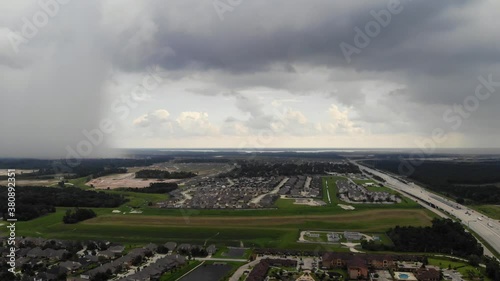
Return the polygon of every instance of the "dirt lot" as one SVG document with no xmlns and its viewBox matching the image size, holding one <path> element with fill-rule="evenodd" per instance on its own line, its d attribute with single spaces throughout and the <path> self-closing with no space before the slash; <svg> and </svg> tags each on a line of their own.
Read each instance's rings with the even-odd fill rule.
<svg viewBox="0 0 500 281">
<path fill-rule="evenodd" d="M 135 179 L 135 172 L 145 169 L 151 169 L 166 170 L 171 172 L 178 171 L 189 171 L 197 173 L 199 177 L 189 179 L 179 180 L 176 179 L 164 180 L 164 182 L 190 182 L 200 177 L 217 174 L 228 171 L 233 167 L 227 164 L 211 163 L 176 163 L 166 162 L 144 167 L 133 167 L 127 168 L 129 173 L 121 174 L 115 174 L 94 179 L 85 184 L 89 186 L 92 184 L 97 189 L 106 189 L 108 188 L 113 189 L 123 187 L 141 188 L 146 187 L 152 182 L 157 182 L 160 180 L 154 179 Z"/>
<path fill-rule="evenodd" d="M 142 188 L 149 186 L 150 183 L 160 181 L 156 179 L 136 179 L 134 173 L 126 173 L 124 174 L 115 174 L 94 179 L 86 183 L 87 186 L 93 185 L 97 189 L 108 189 L 106 188 L 114 189 L 123 187 Z M 162 182 L 175 182 L 179 181 L 174 179 L 172 180 L 165 180 Z"/>
<path fill-rule="evenodd" d="M 16 175 L 24 173 L 30 173 L 38 171 L 38 170 L 34 169 L 36 170 L 24 170 L 16 169 L 15 171 Z M 6 176 L 8 174 L 8 170 L 6 169 L 0 169 L 0 176 Z"/>
<path fill-rule="evenodd" d="M 226 172 L 232 169 L 234 167 L 228 164 L 214 163 L 177 163 L 167 162 L 155 164 L 147 168 L 166 170 L 171 172 L 180 171 L 187 171 L 196 173 L 200 176 L 208 176 L 217 174 L 222 172 Z"/>
<path fill-rule="evenodd" d="M 53 179 L 49 180 L 16 180 L 16 185 L 21 186 L 53 186 L 57 185 L 58 181 L 58 180 Z"/>
</svg>

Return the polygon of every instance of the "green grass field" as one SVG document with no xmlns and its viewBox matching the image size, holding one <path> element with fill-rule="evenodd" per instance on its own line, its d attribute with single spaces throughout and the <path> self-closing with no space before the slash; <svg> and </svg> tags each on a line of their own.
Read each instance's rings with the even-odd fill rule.
<svg viewBox="0 0 500 281">
<path fill-rule="evenodd" d="M 330 197 L 332 203 L 325 206 L 310 206 L 293 204 L 295 200 L 289 199 L 278 199 L 275 205 L 277 209 L 271 210 L 267 209 L 255 210 L 212 210 L 180 209 L 161 209 L 148 206 L 148 202 L 156 203 L 168 199 L 168 194 L 151 194 L 114 190 L 102 190 L 105 192 L 123 195 L 131 201 L 115 209 L 123 211 L 129 211 L 131 206 L 136 207 L 140 207 L 144 215 L 151 216 L 183 216 L 181 217 L 205 216 L 209 217 L 216 216 L 224 216 L 245 217 L 250 216 L 255 217 L 268 216 L 270 215 L 277 216 L 332 214 L 336 213 L 340 214 L 353 211 L 346 211 L 336 205 L 343 203 L 336 197 L 336 186 L 335 182 L 340 179 L 346 179 L 343 177 L 323 177 L 323 200 L 328 203 L 326 192 L 326 184 L 328 181 Z M 354 204 L 355 212 L 359 211 L 379 209 L 421 209 L 420 205 L 409 199 L 403 196 L 403 202 L 398 204 L 385 205 L 379 204 Z M 71 181 L 77 186 L 82 186 L 88 189 L 89 187 L 85 186 L 85 177 Z"/>
<path fill-rule="evenodd" d="M 381 186 L 376 182 L 372 180 L 352 180 L 356 183 L 360 185 L 362 185 L 366 183 L 372 183 L 375 185 L 371 186 L 365 186 L 366 189 L 370 191 L 377 192 L 387 192 L 393 194 L 397 194 L 399 193 L 387 187 L 383 186 Z"/>
<path fill-rule="evenodd" d="M 324 206 L 293 205 L 294 200 L 280 199 L 276 202 L 276 209 L 258 210 L 188 210 L 184 209 L 170 210 L 151 207 L 147 203 L 165 200 L 167 195 L 139 193 L 111 190 L 105 192 L 122 194 L 131 200 L 118 208 L 93 208 L 98 217 L 76 224 L 66 225 L 61 222 L 67 208 L 57 208 L 57 212 L 26 222 L 17 222 L 17 235 L 65 239 L 103 239 L 128 244 L 163 243 L 170 241 L 202 244 L 216 243 L 219 247 L 230 246 L 240 246 L 241 242 L 246 247 L 262 247 L 313 250 L 317 249 L 318 245 L 297 242 L 301 230 L 315 230 L 338 231 L 349 230 L 370 233 L 377 232 L 382 233 L 397 225 L 429 226 L 435 215 L 408 199 L 404 203 L 390 205 L 374 204 L 353 204 L 356 209 L 352 211 L 346 211 L 338 206 L 335 181 L 342 177 L 324 177 L 325 196 L 327 180 L 332 204 Z M 144 212 L 140 214 L 130 214 L 131 207 L 137 207 Z M 326 249 L 346 250 L 334 245 L 323 246 Z M 117 209 L 127 214 L 112 214 L 113 209 Z M 74 181 L 75 186 L 84 184 L 82 179 Z"/>
<path fill-rule="evenodd" d="M 111 214 L 108 209 L 94 209 L 99 217 L 76 224 L 66 225 L 61 222 L 66 208 L 58 208 L 57 212 L 31 221 L 17 223 L 17 235 L 65 239 L 104 239 L 127 244 L 154 243 L 164 243 L 170 241 L 201 244 L 210 243 L 228 246 L 239 246 L 241 242 L 247 247 L 291 248 L 296 249 L 313 250 L 319 246 L 312 244 L 297 243 L 300 230 L 348 230 L 368 232 L 384 232 L 391 227 L 398 225 L 407 225 L 424 226 L 429 225 L 433 216 L 426 210 L 400 210 L 396 213 L 392 210 L 381 210 L 325 215 L 293 216 L 241 217 L 198 217 L 160 216 L 147 216 L 136 214 Z M 337 245 L 329 245 L 324 248 L 339 250 Z"/>
<path fill-rule="evenodd" d="M 480 267 L 475 267 L 465 262 L 459 261 L 454 260 L 443 257 L 432 257 L 427 259 L 430 265 L 438 266 L 444 269 L 449 269 L 447 268 L 455 269 L 462 274 L 463 277 L 469 280 L 469 275 L 468 277 L 469 272 L 473 272 L 483 277 L 486 281 L 491 280 L 485 276 L 485 269 Z"/>
<path fill-rule="evenodd" d="M 491 218 L 496 220 L 500 220 L 500 205 L 471 205 L 473 206 L 468 206 L 475 210 L 480 212 Z"/>
</svg>

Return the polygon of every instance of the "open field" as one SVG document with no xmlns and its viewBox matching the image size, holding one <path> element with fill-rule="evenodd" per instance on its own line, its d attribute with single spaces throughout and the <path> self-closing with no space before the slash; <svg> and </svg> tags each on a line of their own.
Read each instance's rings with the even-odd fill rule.
<svg viewBox="0 0 500 281">
<path fill-rule="evenodd" d="M 16 176 L 17 175 L 25 173 L 31 173 L 39 171 L 36 169 L 31 170 L 15 169 Z M 0 169 L 0 176 L 7 176 L 8 174 L 8 169 Z"/>
<path fill-rule="evenodd" d="M 99 217 L 77 224 L 67 226 L 61 222 L 66 208 L 58 208 L 57 212 L 28 222 L 18 222 L 17 229 L 18 235 L 67 239 L 104 239 L 124 243 L 146 243 L 150 242 L 163 243 L 170 241 L 204 244 L 208 238 L 208 243 L 215 243 L 219 245 L 239 246 L 242 241 L 245 247 L 261 247 L 301 249 L 314 249 L 318 246 L 297 243 L 297 238 L 301 229 L 316 230 L 346 230 L 376 232 L 384 232 L 389 228 L 398 225 L 406 225 L 425 226 L 430 225 L 431 215 L 425 210 L 400 210 L 396 212 L 389 210 L 378 210 L 336 215 L 298 216 L 236 217 L 194 217 L 147 216 L 140 214 L 111 214 L 108 208 L 94 209 Z M 340 250 L 339 246 L 325 246 L 325 249 L 333 249 Z"/>
<path fill-rule="evenodd" d="M 189 183 L 195 181 L 204 176 L 213 176 L 222 172 L 227 172 L 233 167 L 229 164 L 211 163 L 180 163 L 166 162 L 164 163 L 160 163 L 144 167 L 133 167 L 127 168 L 128 173 L 109 175 L 93 179 L 85 183 L 85 178 L 82 178 L 85 187 L 90 187 L 91 184 L 97 189 L 114 189 L 122 187 L 141 188 L 149 186 L 150 183 L 160 181 L 157 179 L 135 179 L 135 172 L 145 169 L 151 169 L 166 170 L 172 172 L 184 171 L 197 173 L 198 177 L 187 179 L 171 179 L 161 180 L 164 182 L 168 182 Z M 47 184 L 58 183 L 56 181 Z M 40 183 L 41 186 L 46 184 Z"/>
<path fill-rule="evenodd" d="M 151 169 L 156 169 L 167 170 L 170 172 L 178 172 L 183 171 L 196 173 L 200 176 L 207 176 L 217 174 L 222 172 L 226 172 L 233 168 L 233 166 L 229 164 L 225 163 L 184 163 L 167 162 L 163 163 L 159 163 L 146 168 Z"/>
<path fill-rule="evenodd" d="M 464 278 L 469 278 L 468 276 L 468 272 L 470 271 L 482 274 L 484 278 L 485 281 L 491 280 L 485 276 L 484 277 L 485 272 L 485 268 L 471 266 L 470 264 L 466 262 L 458 261 L 443 257 L 431 257 L 429 258 L 428 259 L 429 265 L 438 266 L 445 269 L 449 268 L 454 269 L 461 273 Z"/>
<path fill-rule="evenodd" d="M 59 180 L 53 179 L 16 179 L 16 185 L 21 186 L 55 186 L 58 184 Z"/>
<path fill-rule="evenodd" d="M 371 186 L 365 186 L 365 187 L 368 191 L 379 192 L 387 192 L 393 194 L 398 194 L 398 192 L 394 191 L 394 190 L 384 186 L 378 186 L 380 185 L 376 182 L 372 180 L 352 180 L 356 183 L 360 185 L 362 185 L 366 183 L 372 183 L 375 185 Z"/>
<path fill-rule="evenodd" d="M 159 209 L 148 205 L 168 199 L 168 194 L 150 194 L 116 190 L 105 190 L 104 192 L 125 195 L 130 201 L 117 208 L 93 208 L 98 217 L 76 224 L 66 225 L 61 222 L 67 208 L 57 208 L 57 212 L 26 222 L 17 222 L 17 235 L 65 239 L 103 239 L 127 244 L 156 243 L 163 243 L 170 241 L 201 244 L 214 243 L 220 247 L 229 246 L 239 247 L 242 243 L 245 247 L 282 248 L 316 250 L 318 245 L 297 242 L 301 230 L 342 231 L 346 230 L 373 233 L 382 233 L 397 225 L 429 226 L 435 215 L 408 199 L 400 204 L 385 205 L 379 204 L 359 204 L 354 211 L 346 211 L 337 205 L 335 180 L 341 177 L 325 177 L 324 184 L 328 180 L 332 204 L 324 206 L 310 206 L 293 204 L 295 200 L 278 199 L 275 209 L 245 210 L 201 210 L 179 209 Z M 348 249 L 337 245 L 321 245 L 322 250 L 348 251 Z M 70 180 L 73 185 L 88 189 L 92 189 L 85 185 L 85 178 Z M 142 210 L 141 214 L 130 214 L 133 209 Z M 121 214 L 113 214 L 112 210 L 119 210 Z"/>
<path fill-rule="evenodd" d="M 116 209 L 123 211 L 129 211 L 131 206 L 136 208 L 140 207 L 144 215 L 149 216 L 179 216 L 183 217 L 187 216 L 192 217 L 196 216 L 211 217 L 215 216 L 218 217 L 265 217 L 270 215 L 275 216 L 325 215 L 326 214 L 344 214 L 354 212 L 372 210 L 391 210 L 395 209 L 414 210 L 423 209 L 420 205 L 403 196 L 403 202 L 398 204 L 357 204 L 355 211 L 346 211 L 337 205 L 339 201 L 336 196 L 336 188 L 335 181 L 339 179 L 343 179 L 343 177 L 326 177 L 323 179 L 324 185 L 324 191 L 323 196 L 326 196 L 326 181 L 328 180 L 332 203 L 324 206 L 311 206 L 294 204 L 295 200 L 289 199 L 278 199 L 275 203 L 276 208 L 262 209 L 232 210 L 198 209 L 163 209 L 152 206 L 148 206 L 149 201 L 153 203 L 164 201 L 168 198 L 168 194 L 149 194 L 126 191 L 114 190 L 102 190 L 107 193 L 122 194 L 131 201 Z M 80 178 L 69 181 L 75 186 L 86 189 L 91 189 L 85 182 L 85 178 Z"/>
<path fill-rule="evenodd" d="M 84 224 L 125 225 L 148 225 L 153 226 L 157 225 L 168 226 L 183 226 L 189 224 L 191 226 L 200 226 L 229 225 L 233 227 L 251 226 L 260 227 L 298 225 L 313 222 L 320 224 L 326 224 L 330 223 L 337 224 L 343 224 L 355 229 L 364 229 L 375 226 L 381 223 L 386 224 L 391 221 L 404 223 L 411 215 L 415 218 L 414 222 L 424 222 L 432 219 L 425 211 L 401 210 L 397 212 L 390 210 L 375 210 L 370 211 L 332 215 L 285 216 L 247 217 L 206 217 L 192 216 L 194 217 L 142 216 L 105 215 L 84 222 Z M 376 222 L 374 225 L 372 221 Z"/>
<path fill-rule="evenodd" d="M 223 247 L 218 249 L 218 251 L 211 257 L 218 258 L 222 258 L 229 259 L 227 258 L 243 259 L 247 259 L 250 257 L 251 253 L 252 252 L 250 248 L 232 247 Z"/>
<path fill-rule="evenodd" d="M 471 208 L 482 213 L 493 219 L 500 220 L 500 205 L 473 205 L 468 207 L 472 207 Z"/>
<path fill-rule="evenodd" d="M 143 188 L 149 186 L 150 183 L 155 182 L 159 182 L 158 179 L 135 179 L 135 173 L 125 173 L 123 174 L 114 174 L 97 178 L 90 181 L 85 184 L 89 186 L 92 185 L 97 189 L 114 189 L 122 187 Z M 172 180 L 162 180 L 162 182 L 175 182 L 180 180 L 170 179 Z"/>
<path fill-rule="evenodd" d="M 111 209 L 110 207 L 109 212 L 115 209 L 123 211 L 129 211 L 131 207 L 136 208 L 154 209 L 147 205 L 150 202 L 154 204 L 155 203 L 167 200 L 170 196 L 167 194 L 161 194 L 143 193 L 128 191 L 117 190 L 116 189 L 112 190 L 101 190 L 107 193 L 116 194 L 122 195 L 130 201 L 125 203 L 122 206 Z M 94 190 L 94 188 L 89 187 L 86 183 L 86 178 L 80 178 L 69 180 L 69 183 L 77 187 L 88 190 Z"/>
</svg>

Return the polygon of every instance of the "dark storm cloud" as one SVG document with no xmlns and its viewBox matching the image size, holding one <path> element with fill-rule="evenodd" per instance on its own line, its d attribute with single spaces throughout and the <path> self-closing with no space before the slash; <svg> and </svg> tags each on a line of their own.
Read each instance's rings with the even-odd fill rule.
<svg viewBox="0 0 500 281">
<path fill-rule="evenodd" d="M 83 139 L 82 130 L 97 128 L 102 117 L 101 109 L 110 107 L 104 102 L 103 88 L 115 71 L 143 75 L 151 65 L 159 65 L 166 74 L 164 79 L 167 83 L 188 79 L 206 83 L 183 86 L 186 91 L 206 97 L 234 99 L 234 109 L 247 117 L 220 117 L 228 123 L 242 123 L 251 129 L 266 129 L 276 117 L 264 111 L 262 102 L 249 93 L 248 89 L 267 88 L 295 95 L 327 97 L 357 113 L 353 120 L 366 124 L 380 124 L 383 132 L 396 133 L 401 132 L 424 133 L 436 126 L 449 125 L 443 119 L 443 112 L 455 104 L 462 104 L 477 88 L 479 76 L 492 75 L 494 81 L 500 81 L 500 40 L 497 34 L 500 24 L 495 13 L 500 6 L 497 1 L 471 1 L 455 0 L 433 1 L 400 0 L 401 12 L 391 15 L 390 23 L 347 61 L 339 45 L 343 42 L 355 46 L 356 27 L 362 30 L 374 18 L 372 14 L 385 9 L 392 0 L 361 1 L 297 0 L 244 0 L 220 20 L 211 0 L 199 0 L 155 1 L 73 1 L 63 6 L 35 36 L 21 46 L 19 53 L 13 52 L 9 35 L 23 30 L 23 17 L 31 18 L 41 7 L 15 2 L 4 2 L 0 6 L 5 12 L 0 22 L 0 91 L 4 107 L 0 112 L 2 120 L 17 120 L 1 123 L 2 145 L 0 156 L 65 156 L 67 145 L 74 146 Z M 499 88 L 460 126 L 460 133 L 480 135 L 498 132 Z M 375 93 L 366 90 L 366 81 L 376 81 L 392 85 Z M 207 111 L 218 110 L 218 103 L 207 101 Z M 321 74 L 324 81 L 315 80 Z"/>
<path fill-rule="evenodd" d="M 437 45 L 437 49 L 423 48 L 418 45 L 406 46 L 404 44 L 416 38 L 424 39 L 435 34 L 451 32 L 466 24 L 469 19 L 451 18 L 445 14 L 450 10 L 467 8 L 467 1 L 421 1 L 401 0 L 402 12 L 392 16 L 390 22 L 361 54 L 353 56 L 352 65 L 347 63 L 338 45 L 342 42 L 353 44 L 355 33 L 354 28 L 358 27 L 363 30 L 366 24 L 374 19 L 370 12 L 384 10 L 391 1 L 366 1 L 356 5 L 338 1 L 275 1 L 271 4 L 260 1 L 248 1 L 237 7 L 234 12 L 221 22 L 215 12 L 200 21 L 206 22 L 199 32 L 185 32 L 187 30 L 171 27 L 182 23 L 168 20 L 159 16 L 160 12 L 170 7 L 158 7 L 157 16 L 153 19 L 159 28 L 154 43 L 155 47 L 143 61 L 129 66 L 127 58 L 119 57 L 118 64 L 123 63 L 125 67 L 142 67 L 154 61 L 171 70 L 188 68 L 199 69 L 218 69 L 235 72 L 265 71 L 270 64 L 282 63 L 288 66 L 290 62 L 330 66 L 353 67 L 359 70 L 388 71 L 401 69 L 424 72 L 440 72 L 453 71 L 457 66 L 491 60 L 494 50 L 485 45 L 478 57 L 478 49 L 450 52 Z M 189 10 L 184 10 L 185 20 L 196 21 L 196 12 Z M 298 18 L 307 18 L 304 24 L 297 24 Z M 208 13 L 212 12 L 210 5 L 204 5 Z M 448 46 L 452 49 L 457 46 Z"/>
<path fill-rule="evenodd" d="M 0 156 L 23 157 L 65 157 L 68 153 L 68 146 L 74 150 L 79 142 L 87 138 L 82 132 L 98 128 L 102 113 L 103 106 L 102 87 L 106 80 L 109 66 L 97 39 L 87 31 L 96 29 L 96 22 L 92 20 L 98 17 L 99 11 L 89 3 L 73 3 L 71 7 L 60 7 L 60 14 L 49 19 L 48 23 L 40 28 L 33 38 L 19 46 L 19 52 L 15 53 L 11 48 L 3 51 L 11 60 L 22 63 L 16 67 L 9 64 L 0 65 L 0 84 L 2 103 L 0 130 L 2 135 L 1 140 Z M 91 147 L 90 155 L 105 155 L 106 143 Z M 33 13 L 44 10 L 36 6 L 19 14 L 31 20 Z M 22 29 L 21 20 L 12 22 L 10 28 L 15 31 Z"/>
</svg>

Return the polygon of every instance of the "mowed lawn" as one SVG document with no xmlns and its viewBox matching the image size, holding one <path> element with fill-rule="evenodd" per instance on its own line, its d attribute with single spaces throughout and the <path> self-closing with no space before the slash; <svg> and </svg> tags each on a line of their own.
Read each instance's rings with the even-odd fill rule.
<svg viewBox="0 0 500 281">
<path fill-rule="evenodd" d="M 296 243 L 300 230 L 348 230 L 368 232 L 383 232 L 397 225 L 406 225 L 425 226 L 429 225 L 433 215 L 426 210 L 378 210 L 329 215 L 281 216 L 253 217 L 212 217 L 146 216 L 137 214 L 109 214 L 108 209 L 97 209 L 98 217 L 76 224 L 68 225 L 62 224 L 62 218 L 66 209 L 59 208 L 57 212 L 28 222 L 17 222 L 17 235 L 65 239 L 102 239 L 125 243 L 163 243 L 170 241 L 205 244 L 206 243 L 215 243 L 228 246 L 239 246 L 242 241 L 245 246 L 256 247 L 271 247 L 305 249 L 315 249 L 318 245 Z M 334 245 L 325 248 L 335 248 L 339 247 Z"/>
<path fill-rule="evenodd" d="M 272 227 L 299 228 L 306 224 L 329 225 L 333 227 L 342 227 L 342 229 L 377 231 L 384 230 L 397 224 L 404 225 L 411 225 L 415 224 L 424 225 L 432 219 L 426 210 L 407 210 L 403 209 L 396 212 L 393 210 L 378 210 L 329 215 L 279 216 L 253 217 L 203 217 L 195 216 L 191 217 L 165 216 L 146 216 L 124 215 L 103 215 L 83 222 L 83 224 L 94 225 L 121 225 L 126 226 L 131 224 L 136 225 L 190 227 L 194 226 L 211 227 L 215 226 L 220 227 L 248 227 L 263 228 Z"/>
<path fill-rule="evenodd" d="M 402 204 L 352 204 L 356 209 L 348 212 L 336 205 L 340 203 L 336 195 L 335 181 L 343 177 L 325 177 L 323 181 L 324 185 L 324 197 L 328 191 L 333 204 L 325 206 L 309 206 L 293 204 L 294 200 L 288 199 L 278 199 L 275 209 L 257 210 L 194 210 L 178 209 L 174 210 L 160 209 L 148 206 L 147 202 L 156 202 L 166 199 L 166 195 L 147 194 L 118 191 L 132 200 L 117 208 L 91 208 L 97 213 L 98 217 L 76 224 L 66 225 L 61 222 L 67 208 L 57 208 L 57 212 L 26 222 L 17 222 L 17 235 L 65 239 L 103 239 L 127 244 L 154 243 L 164 243 L 168 241 L 203 244 L 208 243 L 215 243 L 222 246 L 240 246 L 242 242 L 246 247 L 262 247 L 313 250 L 317 249 L 318 245 L 297 242 L 301 230 L 359 231 L 369 233 L 382 233 L 397 225 L 429 226 L 435 215 L 406 197 Z M 326 250 L 348 250 L 337 245 L 320 246 Z M 141 214 L 130 214 L 131 207 L 138 207 L 144 212 Z M 117 209 L 127 214 L 112 214 L 113 209 Z M 326 187 L 327 180 L 329 188 L 327 192 Z"/>
<path fill-rule="evenodd" d="M 486 215 L 491 218 L 496 220 L 500 220 L 500 205 L 472 205 L 474 206 L 469 206 L 476 210 Z"/>
</svg>

